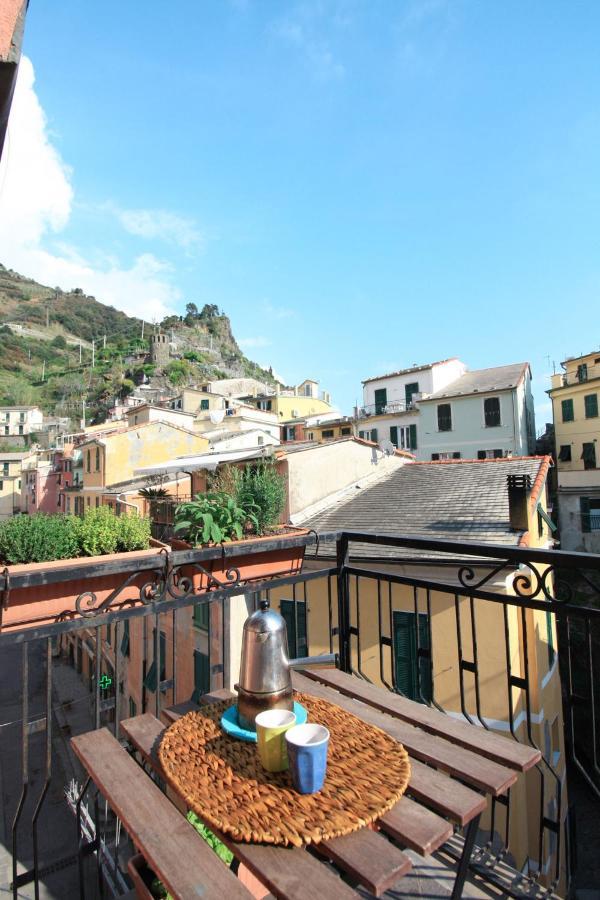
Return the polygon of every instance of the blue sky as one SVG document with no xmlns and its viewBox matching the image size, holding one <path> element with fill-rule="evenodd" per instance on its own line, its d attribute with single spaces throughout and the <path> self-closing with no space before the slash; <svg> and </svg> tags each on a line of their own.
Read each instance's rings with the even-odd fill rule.
<svg viewBox="0 0 600 900">
<path fill-rule="evenodd" d="M 346 413 L 360 396 L 362 377 L 456 355 L 474 369 L 529 359 L 533 368 L 539 430 L 549 413 L 545 391 L 553 361 L 597 347 L 600 276 L 600 6 L 597 2 L 429 0 L 310 0 L 300 3 L 263 0 L 163 0 L 45 3 L 33 0 L 27 18 L 22 81 L 0 195 L 0 262 L 52 283 L 82 288 L 136 315 L 182 310 L 187 301 L 216 303 L 227 312 L 248 356 L 279 371 L 290 383 L 316 377 Z M 27 185 L 27 214 L 8 215 L 21 200 Z"/>
</svg>

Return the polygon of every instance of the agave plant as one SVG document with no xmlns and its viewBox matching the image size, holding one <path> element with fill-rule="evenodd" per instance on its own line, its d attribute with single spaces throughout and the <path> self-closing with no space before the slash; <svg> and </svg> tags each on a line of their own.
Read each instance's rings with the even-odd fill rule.
<svg viewBox="0 0 600 900">
<path fill-rule="evenodd" d="M 258 531 L 258 523 L 253 505 L 240 506 L 232 497 L 222 491 L 213 493 L 197 494 L 194 500 L 180 505 L 176 508 L 174 531 L 179 532 L 192 544 L 196 546 L 209 543 L 225 543 L 236 539 L 240 540 L 248 530 Z"/>
</svg>

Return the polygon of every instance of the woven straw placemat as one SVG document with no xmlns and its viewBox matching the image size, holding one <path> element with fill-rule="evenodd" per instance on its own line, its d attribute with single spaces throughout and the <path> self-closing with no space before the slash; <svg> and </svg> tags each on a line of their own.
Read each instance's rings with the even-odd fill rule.
<svg viewBox="0 0 600 900">
<path fill-rule="evenodd" d="M 269 774 L 261 767 L 256 744 L 238 741 L 226 735 L 220 727 L 220 718 L 232 701 L 215 703 L 185 715 L 167 729 L 158 751 L 166 780 L 205 824 L 237 841 L 300 846 L 351 833 L 371 823 L 395 805 L 405 791 L 410 775 L 408 755 L 403 746 L 379 729 L 327 701 L 296 692 L 295 699 L 306 707 L 309 721 L 325 725 L 331 733 L 325 786 L 318 794 L 300 795 L 293 789 L 289 772 Z"/>
</svg>

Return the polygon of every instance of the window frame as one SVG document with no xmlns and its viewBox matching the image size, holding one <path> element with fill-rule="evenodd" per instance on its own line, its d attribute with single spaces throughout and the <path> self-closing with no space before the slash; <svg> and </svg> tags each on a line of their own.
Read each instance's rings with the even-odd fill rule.
<svg viewBox="0 0 600 900">
<path fill-rule="evenodd" d="M 453 431 L 452 403 L 442 403 L 436 405 L 436 415 L 437 431 L 446 433 Z M 442 409 L 448 409 L 449 413 L 447 417 L 439 414 Z M 446 420 L 446 417 L 450 427 L 442 427 L 440 423 Z"/>
<path fill-rule="evenodd" d="M 502 427 L 501 400 L 499 396 L 493 396 L 491 397 L 483 398 L 483 405 L 484 427 L 489 428 Z M 497 408 L 490 410 L 486 409 L 486 404 L 497 404 Z M 497 421 L 489 421 L 492 419 L 496 419 L 497 416 Z"/>
<path fill-rule="evenodd" d="M 563 423 L 571 422 L 575 421 L 574 414 L 574 403 L 573 398 L 566 398 L 561 401 L 561 419 Z M 568 410 L 568 414 L 566 414 Z"/>
<path fill-rule="evenodd" d="M 588 419 L 597 418 L 599 414 L 598 409 L 598 396 L 595 392 L 594 394 L 584 395 L 584 408 L 585 418 Z"/>
</svg>

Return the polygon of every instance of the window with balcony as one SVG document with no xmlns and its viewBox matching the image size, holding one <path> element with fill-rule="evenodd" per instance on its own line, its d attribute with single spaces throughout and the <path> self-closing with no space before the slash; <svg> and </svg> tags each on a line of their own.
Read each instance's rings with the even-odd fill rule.
<svg viewBox="0 0 600 900">
<path fill-rule="evenodd" d="M 571 445 L 561 445 L 558 457 L 559 461 L 564 462 L 571 462 L 572 458 Z"/>
<path fill-rule="evenodd" d="M 376 389 L 374 393 L 375 399 L 375 414 L 377 415 L 383 413 L 385 409 L 387 402 L 387 389 Z"/>
<path fill-rule="evenodd" d="M 595 445 L 592 441 L 588 443 L 583 443 L 581 458 L 584 463 L 584 469 L 588 470 L 591 469 L 596 469 L 596 456 Z"/>
<path fill-rule="evenodd" d="M 441 404 L 437 406 L 437 415 L 438 431 L 452 431 L 452 423 L 451 404 Z"/>
<path fill-rule="evenodd" d="M 500 397 L 492 397 L 484 399 L 484 411 L 485 427 L 497 427 L 501 425 Z"/>
<path fill-rule="evenodd" d="M 598 417 L 598 398 L 597 394 L 593 394 L 584 396 L 585 418 L 594 418 Z"/>
<path fill-rule="evenodd" d="M 574 410 L 573 399 L 566 399 L 561 401 L 561 405 L 562 419 L 563 422 L 569 422 L 574 421 Z"/>
<path fill-rule="evenodd" d="M 405 385 L 405 398 L 407 410 L 411 406 L 412 402 L 413 395 L 419 393 L 419 383 L 418 382 Z"/>
</svg>

